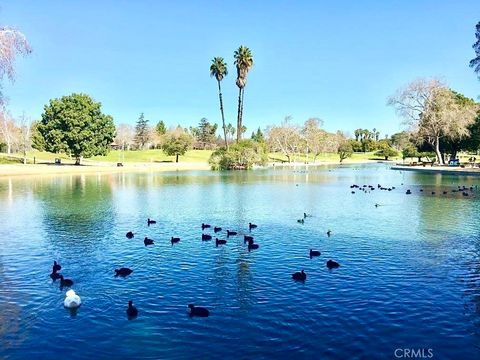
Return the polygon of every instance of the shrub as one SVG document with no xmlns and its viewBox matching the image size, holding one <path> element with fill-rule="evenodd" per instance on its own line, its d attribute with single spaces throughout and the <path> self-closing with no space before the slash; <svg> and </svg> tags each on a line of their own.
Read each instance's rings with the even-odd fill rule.
<svg viewBox="0 0 480 360">
<path fill-rule="evenodd" d="M 209 160 L 212 170 L 236 170 L 251 169 L 255 165 L 265 165 L 268 159 L 266 144 L 250 140 L 243 140 L 238 143 L 231 145 L 228 150 L 220 149 L 213 152 Z"/>
</svg>

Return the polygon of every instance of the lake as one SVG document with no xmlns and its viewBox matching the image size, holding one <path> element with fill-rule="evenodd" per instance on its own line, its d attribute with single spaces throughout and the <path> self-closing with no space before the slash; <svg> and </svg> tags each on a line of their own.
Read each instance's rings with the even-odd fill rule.
<svg viewBox="0 0 480 360">
<path fill-rule="evenodd" d="M 480 359 L 480 187 L 480 178 L 393 171 L 385 164 L 297 168 L 277 168 L 244 172 L 185 172 L 0 178 L 0 357 L 8 359 L 90 358 L 95 359 L 317 359 L 366 359 L 405 358 L 422 353 L 423 358 Z M 49 277 L 54 259 L 62 265 L 61 273 L 75 282 L 72 287 L 83 301 L 76 314 L 62 307 L 66 291 Z M 190 317 L 186 309 L 190 303 L 210 309 L 209 318 Z M 228 241 L 216 248 L 215 241 L 202 241 L 201 223 L 213 225 L 204 232 Z M 127 301 L 132 299 L 140 314 L 131 321 L 126 316 Z M 242 237 L 251 234 L 260 248 L 249 252 Z M 129 277 L 114 277 L 114 269 L 124 267 L 134 269 Z M 308 276 L 305 282 L 293 281 L 291 274 L 304 269 Z M 325 265 L 330 258 L 339 262 L 340 268 L 329 270 Z M 376 190 L 360 191 L 352 185 L 373 185 Z M 309 258 L 309 249 L 321 250 L 320 257 Z M 144 236 L 154 239 L 155 245 L 144 247 Z M 239 235 L 226 238 L 226 230 L 236 230 Z M 124 234 L 132 230 L 136 236 L 129 241 Z M 180 242 L 172 246 L 171 237 L 181 237 Z M 147 218 L 155 219 L 157 223 L 147 227 Z M 215 236 L 212 226 L 224 228 Z M 248 222 L 259 225 L 249 232 Z"/>
</svg>

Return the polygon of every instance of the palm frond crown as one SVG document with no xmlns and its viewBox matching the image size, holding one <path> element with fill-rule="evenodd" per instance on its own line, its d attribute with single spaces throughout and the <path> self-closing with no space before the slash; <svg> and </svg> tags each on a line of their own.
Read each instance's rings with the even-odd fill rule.
<svg viewBox="0 0 480 360">
<path fill-rule="evenodd" d="M 210 67 L 210 75 L 211 77 L 215 77 L 218 81 L 222 81 L 223 78 L 228 74 L 227 65 L 222 57 L 215 57 L 212 61 L 212 63 Z"/>
</svg>

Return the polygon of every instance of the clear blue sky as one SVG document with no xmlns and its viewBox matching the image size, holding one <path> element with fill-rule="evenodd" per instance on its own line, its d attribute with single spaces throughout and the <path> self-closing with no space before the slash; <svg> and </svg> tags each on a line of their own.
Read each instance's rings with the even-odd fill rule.
<svg viewBox="0 0 480 360">
<path fill-rule="evenodd" d="M 31 56 L 17 62 L 18 78 L 13 86 L 5 84 L 5 93 L 10 99 L 10 112 L 16 117 L 24 111 L 32 118 L 38 119 L 49 99 L 77 92 L 87 93 L 103 104 L 104 112 L 112 115 L 116 123 L 135 123 L 141 111 L 153 124 L 163 119 L 169 127 L 179 124 L 183 126 L 196 125 L 203 116 L 216 123 L 221 123 L 216 81 L 208 76 L 211 59 L 216 56 L 224 56 L 229 66 L 229 75 L 222 81 L 227 121 L 235 125 L 238 89 L 235 85 L 234 51 L 240 45 L 247 45 L 253 52 L 254 66 L 249 74 L 245 95 L 244 122 L 250 135 L 254 129 L 281 122 L 286 115 L 293 115 L 293 121 L 300 124 L 310 117 L 322 118 L 328 131 L 340 129 L 352 134 L 355 128 L 377 128 L 383 134 L 391 134 L 401 129 L 400 122 L 392 109 L 386 106 L 386 100 L 395 90 L 418 77 L 439 76 L 454 89 L 476 100 L 480 93 L 480 83 L 467 62 L 474 57 L 473 49 L 475 24 L 480 20 L 480 1 L 419 0 L 345 1 L 141 1 L 104 0 L 100 1 L 38 1 L 8 0 L 1 3 L 0 24 L 16 27 L 26 34 L 34 50 Z"/>
</svg>

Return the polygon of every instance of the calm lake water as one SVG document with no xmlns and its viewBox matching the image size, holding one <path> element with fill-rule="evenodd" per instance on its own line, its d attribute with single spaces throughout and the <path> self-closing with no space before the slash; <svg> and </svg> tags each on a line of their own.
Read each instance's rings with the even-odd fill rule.
<svg viewBox="0 0 480 360">
<path fill-rule="evenodd" d="M 249 359 L 382 359 L 405 355 L 406 349 L 422 350 L 424 357 L 480 359 L 480 185 L 480 178 L 398 172 L 383 164 L 301 169 L 283 168 L 245 172 L 191 172 L 12 178 L 0 178 L 0 359 L 84 359 L 226 359 L 230 358 Z M 54 258 L 62 265 L 61 273 L 75 281 L 73 288 L 81 297 L 83 303 L 75 315 L 63 307 L 64 291 L 49 276 Z M 223 230 L 218 237 L 229 240 L 223 247 L 201 239 L 203 222 L 240 233 L 227 239 Z M 190 318 L 186 310 L 189 302 L 210 309 L 209 318 Z M 248 252 L 242 235 L 251 233 L 261 248 Z M 126 307 L 131 298 L 140 312 L 135 320 L 127 320 Z M 375 191 L 351 193 L 351 184 L 374 184 Z M 114 278 L 114 268 L 129 267 L 134 272 L 126 278 Z M 292 281 L 291 274 L 302 269 L 308 274 L 305 283 Z M 468 197 L 454 191 L 459 185 L 474 186 Z M 338 261 L 342 267 L 329 271 L 325 264 L 329 258 Z M 309 259 L 309 248 L 321 250 L 321 257 Z M 144 247 L 145 235 L 155 240 L 155 246 Z M 303 225 L 297 222 L 305 212 L 310 215 Z M 172 247 L 170 237 L 179 236 L 182 240 Z M 376 188 L 378 184 L 396 189 L 387 192 Z M 124 236 L 130 230 L 136 234 L 131 241 Z M 147 217 L 158 220 L 148 228 Z M 248 222 L 259 225 L 249 233 Z M 213 235 L 212 228 L 203 231 Z"/>
</svg>

